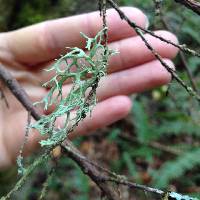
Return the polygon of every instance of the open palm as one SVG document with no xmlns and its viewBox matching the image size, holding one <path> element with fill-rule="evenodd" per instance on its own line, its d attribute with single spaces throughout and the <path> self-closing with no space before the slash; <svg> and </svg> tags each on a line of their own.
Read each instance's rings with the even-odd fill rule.
<svg viewBox="0 0 200 200">
<path fill-rule="evenodd" d="M 138 92 L 141 92 L 170 82 L 170 75 L 153 55 L 146 47 L 140 38 L 126 23 L 121 20 L 115 11 L 111 9 L 107 13 L 109 33 L 109 46 L 113 49 L 118 50 L 120 54 L 111 58 L 109 65 L 109 75 L 100 81 L 100 85 L 97 91 L 97 95 L 99 101 L 93 112 L 92 117 L 88 117 L 78 126 L 74 132 L 75 135 L 86 134 L 112 123 L 126 116 L 131 108 L 131 101 L 127 95 Z M 47 94 L 47 89 L 42 88 L 41 84 L 49 80 L 51 75 L 45 73 L 43 69 L 48 67 L 52 64 L 53 60 L 61 54 L 66 47 L 72 47 L 76 46 L 82 48 L 86 45 L 80 35 L 80 31 L 92 37 L 101 29 L 102 23 L 98 11 L 93 13 L 85 14 L 71 17 L 48 21 L 18 30 L 0 34 L 0 62 L 10 70 L 15 78 L 19 81 L 30 97 L 33 102 L 39 100 Z M 3 101 L 0 102 L 0 168 L 6 167 L 14 163 L 24 138 L 24 134 L 27 117 L 27 113 L 20 104 L 4 86 L 3 88 L 4 92 L 8 100 L 10 108 L 8 109 Z M 147 34 L 146 37 L 152 46 L 156 49 L 169 65 L 173 67 L 173 63 L 170 61 L 177 53 L 177 49 Z M 139 25 L 145 28 L 148 24 L 147 17 L 139 10 L 135 8 L 127 7 L 123 9 L 126 14 Z M 33 151 L 37 146 L 40 137 L 37 132 L 31 132 L 26 149 L 27 154 Z M 177 39 L 174 35 L 166 31 L 157 31 L 156 33 L 176 43 Z M 67 83 L 63 89 L 68 92 L 71 83 Z M 38 108 L 45 114 L 42 108 Z M 62 119 L 58 122 L 62 125 Z"/>
</svg>

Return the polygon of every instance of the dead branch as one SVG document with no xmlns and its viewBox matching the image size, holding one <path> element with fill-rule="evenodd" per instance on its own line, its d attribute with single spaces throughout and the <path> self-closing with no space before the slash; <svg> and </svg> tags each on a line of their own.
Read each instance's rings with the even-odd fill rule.
<svg viewBox="0 0 200 200">
<path fill-rule="evenodd" d="M 81 168 L 83 172 L 91 178 L 101 190 L 106 197 L 111 200 L 120 200 L 119 194 L 112 188 L 112 183 L 126 185 L 130 187 L 157 194 L 162 196 L 166 193 L 161 190 L 152 188 L 127 181 L 127 179 L 108 170 L 89 160 L 81 154 L 73 144 L 67 139 L 60 145 L 63 152 L 67 154 L 69 158 L 73 160 Z M 163 60 L 161 56 L 157 53 L 144 37 L 143 33 L 148 33 L 155 37 L 176 47 L 183 51 L 191 54 L 200 57 L 200 54 L 197 52 L 187 48 L 183 45 L 174 44 L 174 43 L 154 34 L 154 33 L 148 30 L 142 28 L 138 26 L 127 17 L 112 0 L 107 0 L 108 3 L 117 11 L 121 18 L 125 20 L 136 32 L 141 38 L 145 44 L 148 48 L 160 62 L 171 74 L 187 91 L 191 95 L 195 97 L 200 102 L 200 96 L 191 88 L 187 86 L 183 80 L 179 78 L 175 71 L 168 66 Z M 17 81 L 18 80 L 14 79 L 7 69 L 0 64 L 0 78 L 10 90 L 12 93 L 37 122 L 42 116 L 35 108 L 24 90 Z M 6 196 L 1 198 L 3 200 L 7 199 L 24 184 L 28 177 L 38 165 L 42 163 L 43 160 L 49 158 L 54 147 L 52 147 L 49 149 L 47 148 L 44 154 L 39 157 L 33 164 L 29 166 L 27 170 L 14 187 Z M 191 9 L 195 12 L 199 14 L 199 3 L 192 0 L 183 0 L 185 1 L 174 0 L 177 2 L 183 4 Z"/>
<path fill-rule="evenodd" d="M 120 198 L 119 197 L 118 193 L 114 191 L 111 187 L 109 183 L 103 183 L 97 179 L 101 176 L 100 175 L 98 171 L 95 167 L 81 159 L 77 159 L 77 153 L 78 151 L 73 145 L 70 141 L 66 140 L 64 144 L 66 145 L 61 145 L 61 146 L 64 150 L 64 151 L 68 150 L 68 154 L 69 158 L 70 158 L 76 162 L 85 173 L 88 172 L 87 174 L 99 187 L 105 196 L 106 196 L 111 200 L 117 200 Z M 38 120 L 43 116 L 39 113 L 38 113 L 32 103 L 24 89 L 19 84 L 16 79 L 14 79 L 8 70 L 0 64 L 0 77 L 13 94 L 32 116 L 35 120 Z M 54 149 L 53 148 L 49 149 L 32 164 L 27 170 L 27 171 L 18 182 L 15 186 L 6 196 L 1 198 L 2 200 L 9 199 L 11 195 L 21 187 L 25 182 L 28 176 L 40 163 L 39 161 L 42 161 L 44 156 L 49 155 L 48 152 L 49 152 Z"/>
<path fill-rule="evenodd" d="M 199 94 L 186 84 L 178 75 L 175 70 L 170 67 L 163 59 L 159 53 L 153 48 L 144 36 L 143 32 L 143 28 L 139 28 L 136 24 L 136 23 L 130 20 L 127 16 L 119 7 L 113 0 L 107 0 L 107 1 L 111 6 L 113 8 L 117 11 L 122 20 L 124 20 L 128 23 L 130 27 L 132 27 L 135 31 L 140 37 L 145 44 L 148 49 L 152 52 L 155 57 L 165 68 L 179 84 L 192 96 L 199 102 L 200 102 L 200 98 Z"/>
<path fill-rule="evenodd" d="M 198 2 L 194 0 L 173 0 L 176 2 L 185 6 L 186 7 L 199 15 L 200 15 L 200 2 Z"/>
<path fill-rule="evenodd" d="M 13 94 L 19 101 L 24 107 L 27 111 L 31 113 L 31 114 L 35 120 L 39 120 L 41 117 L 41 116 L 36 110 L 33 105 L 28 96 L 24 90 L 17 81 L 17 80 L 13 78 L 11 74 L 8 70 L 4 68 L 2 64 L 0 62 L 0 78 Z"/>
</svg>

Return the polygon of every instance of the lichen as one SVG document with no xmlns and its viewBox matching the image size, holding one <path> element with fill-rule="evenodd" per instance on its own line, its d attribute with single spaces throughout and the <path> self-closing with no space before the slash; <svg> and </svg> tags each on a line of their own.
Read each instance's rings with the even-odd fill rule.
<svg viewBox="0 0 200 200">
<path fill-rule="evenodd" d="M 96 91 L 100 78 L 106 75 L 109 56 L 116 54 L 116 52 L 111 50 L 105 45 L 103 44 L 105 31 L 107 31 L 107 27 L 102 30 L 93 38 L 91 38 L 82 33 L 81 34 L 86 40 L 86 45 L 85 50 L 76 47 L 72 48 L 68 48 L 70 51 L 58 59 L 52 67 L 46 70 L 48 72 L 54 73 L 54 76 L 42 86 L 50 88 L 49 92 L 40 102 L 36 102 L 35 105 L 40 104 L 44 104 L 44 109 L 46 110 L 53 105 L 55 108 L 49 115 L 45 115 L 38 121 L 31 125 L 31 128 L 37 129 L 41 135 L 49 135 L 48 139 L 40 141 L 41 146 L 49 146 L 56 145 L 63 141 L 70 132 L 77 126 L 79 122 L 85 118 L 87 113 L 91 113 L 92 109 L 97 104 Z M 63 94 L 63 87 L 66 81 L 71 81 L 72 85 L 69 94 Z M 55 125 L 57 121 L 61 116 L 64 121 L 63 126 L 58 128 Z"/>
</svg>

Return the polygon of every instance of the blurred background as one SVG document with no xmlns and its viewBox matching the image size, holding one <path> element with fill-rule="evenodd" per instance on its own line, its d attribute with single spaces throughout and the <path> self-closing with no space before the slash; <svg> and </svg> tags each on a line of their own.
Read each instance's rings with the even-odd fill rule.
<svg viewBox="0 0 200 200">
<path fill-rule="evenodd" d="M 118 173 L 127 175 L 131 181 L 167 190 L 176 191 L 200 198 L 200 136 L 199 121 L 200 117 L 199 108 L 199 104 L 191 97 L 174 80 L 170 85 L 161 87 L 151 91 L 132 96 L 133 102 L 133 106 L 132 111 L 127 118 L 116 123 L 109 127 L 99 130 L 90 136 L 77 138 L 74 142 L 85 155 L 103 165 Z M 97 10 L 97 2 L 93 0 L 19 0 L 0 0 L 0 32 L 8 31 L 39 22 L 50 19 L 57 18 L 90 11 Z M 162 6 L 162 12 L 159 17 L 156 14 L 155 3 L 151 0 L 122 0 L 117 2 L 121 5 L 136 6 L 146 12 L 150 20 L 150 29 L 167 29 L 178 35 L 180 43 L 187 44 L 195 50 L 200 51 L 200 39 L 199 35 L 200 31 L 199 16 L 172 1 L 163 1 Z M 54 177 L 50 180 L 48 194 L 45 199 L 51 200 L 63 199 L 76 200 L 100 199 L 100 193 L 94 183 L 89 180 L 72 161 L 65 157 L 62 157 L 56 170 Z M 197 91 L 200 91 L 200 81 L 199 77 L 200 69 L 200 59 L 198 58 L 186 55 L 179 55 L 175 61 L 179 75 L 189 84 L 188 73 L 188 68 L 195 84 Z M 39 169 L 37 169 L 23 189 L 17 193 L 14 199 L 28 199 L 33 200 L 37 199 L 42 185 L 46 178 L 46 173 L 49 168 L 47 164 Z M 157 199 L 152 195 L 123 187 L 121 190 L 122 199 Z M 0 194 L 4 193 L 10 189 L 16 179 L 15 170 L 1 178 L 0 189 Z M 30 163 L 34 158 L 34 155 L 29 158 Z"/>
</svg>

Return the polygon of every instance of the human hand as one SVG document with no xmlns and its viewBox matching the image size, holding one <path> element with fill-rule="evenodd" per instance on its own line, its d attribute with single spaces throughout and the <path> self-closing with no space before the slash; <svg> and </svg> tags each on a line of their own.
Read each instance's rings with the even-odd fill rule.
<svg viewBox="0 0 200 200">
<path fill-rule="evenodd" d="M 153 55 L 146 47 L 140 38 L 125 22 L 121 20 L 116 12 L 112 9 L 107 11 L 109 34 L 109 44 L 110 48 L 117 50 L 121 53 L 116 56 L 112 57 L 109 63 L 109 74 L 101 80 L 97 93 L 99 102 L 93 111 L 92 117 L 86 117 L 75 130 L 73 134 L 78 135 L 87 134 L 97 129 L 108 125 L 126 116 L 131 108 L 131 101 L 127 95 L 134 93 L 141 92 L 168 83 L 171 79 L 170 75 Z M 102 28 L 102 23 L 98 12 L 86 14 L 60 19 L 49 21 L 14 31 L 0 34 L 0 62 L 10 70 L 15 78 L 19 81 L 30 97 L 33 102 L 38 101 L 48 93 L 47 89 L 41 87 L 41 83 L 46 82 L 50 78 L 49 74 L 44 72 L 42 69 L 47 68 L 51 65 L 54 59 L 62 52 L 65 47 L 84 47 L 84 42 L 80 35 L 80 31 L 92 37 Z M 23 144 L 25 128 L 27 120 L 27 112 L 5 87 L 3 90 L 7 98 L 10 108 L 8 109 L 3 101 L 0 102 L 0 168 L 8 166 L 15 162 L 17 156 L 22 142 Z M 177 49 L 146 34 L 146 38 L 165 60 L 172 68 L 174 64 L 170 61 L 177 53 Z M 126 14 L 139 25 L 144 28 L 148 25 L 148 21 L 145 15 L 139 9 L 127 7 L 123 9 Z M 26 155 L 35 149 L 41 137 L 36 131 L 31 131 L 26 148 Z M 156 33 L 177 44 L 177 38 L 171 33 L 164 31 L 157 31 Z M 68 91 L 70 87 L 70 82 L 64 86 L 63 90 Z M 42 114 L 47 114 L 41 109 Z M 58 121 L 61 125 L 63 121 Z"/>
</svg>

